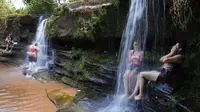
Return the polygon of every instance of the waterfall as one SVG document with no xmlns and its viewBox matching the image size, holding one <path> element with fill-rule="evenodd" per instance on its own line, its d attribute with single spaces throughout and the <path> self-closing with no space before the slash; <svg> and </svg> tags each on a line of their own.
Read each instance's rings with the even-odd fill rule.
<svg viewBox="0 0 200 112">
<path fill-rule="evenodd" d="M 120 54 L 120 61 L 117 74 L 118 77 L 117 78 L 116 95 L 118 95 L 122 93 L 123 87 L 123 83 L 122 79 L 123 79 L 122 75 L 123 75 L 128 66 L 128 61 L 129 51 L 131 48 L 133 40 L 136 40 L 139 46 L 144 50 L 146 42 L 146 39 L 148 31 L 148 14 L 147 16 L 148 9 L 148 5 L 146 0 L 131 0 L 131 3 L 128 16 L 128 20 L 126 26 L 125 30 L 124 28 L 123 36 L 121 41 Z"/>
<path fill-rule="evenodd" d="M 54 57 L 49 57 L 48 54 L 48 38 L 47 38 L 45 33 L 46 23 L 46 19 L 43 18 L 43 16 L 40 16 L 38 22 L 37 32 L 36 33 L 35 38 L 32 44 L 33 44 L 37 43 L 39 48 L 39 52 L 37 54 L 37 60 L 35 68 L 33 71 L 38 71 L 40 69 L 48 69 L 48 64 L 52 59 Z M 24 65 L 22 65 L 24 75 L 25 74 L 27 74 L 26 71 L 29 67 L 29 64 L 28 57 L 27 55 L 26 61 Z M 52 58 L 51 59 L 51 60 L 48 59 Z M 30 75 L 29 72 L 28 74 Z"/>
<path fill-rule="evenodd" d="M 137 41 L 138 45 L 144 50 L 146 43 L 146 39 L 148 31 L 148 14 L 147 16 L 148 10 L 148 4 L 147 0 L 131 0 L 130 8 L 129 11 L 128 16 L 128 20 L 125 28 L 123 32 L 120 48 L 120 62 L 118 67 L 117 78 L 116 93 L 112 102 L 105 108 L 99 110 L 99 112 L 126 112 L 133 111 L 133 109 L 128 107 L 128 102 L 124 101 L 125 100 L 120 97 L 124 93 L 123 75 L 128 66 L 128 62 L 129 50 L 131 49 L 133 40 Z"/>
<path fill-rule="evenodd" d="M 48 47 L 48 40 L 45 34 L 46 23 L 46 19 L 42 20 L 40 20 L 40 22 L 38 26 L 35 39 L 34 43 L 37 43 L 39 48 L 39 51 L 37 55 L 37 60 L 36 69 L 47 68 L 48 68 L 48 63 L 47 65 L 48 57 L 47 51 Z"/>
</svg>

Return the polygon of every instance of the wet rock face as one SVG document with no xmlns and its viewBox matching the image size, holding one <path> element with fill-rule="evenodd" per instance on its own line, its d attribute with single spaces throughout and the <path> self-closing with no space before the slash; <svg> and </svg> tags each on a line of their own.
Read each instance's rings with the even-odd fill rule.
<svg viewBox="0 0 200 112">
<path fill-rule="evenodd" d="M 62 78 L 62 80 L 63 82 L 75 87 L 86 86 L 90 88 L 94 89 L 98 91 L 103 91 L 103 89 L 113 88 L 115 85 L 116 76 L 117 64 L 114 60 L 110 62 L 109 58 L 106 63 L 106 59 L 102 61 L 102 58 L 99 58 L 99 57 L 98 54 L 92 55 L 91 54 L 87 55 L 87 52 L 77 51 L 56 51 L 55 64 L 55 74 L 59 74 Z M 107 54 L 103 54 L 105 58 Z M 98 56 L 97 58 L 95 58 L 93 57 Z"/>
<path fill-rule="evenodd" d="M 120 31 L 116 32 L 117 24 L 117 7 L 115 7 L 109 2 L 102 3 L 97 1 L 92 1 L 94 2 L 77 2 L 69 4 L 66 4 L 63 9 L 63 13 L 59 15 L 54 15 L 49 18 L 49 21 L 54 21 L 54 24 L 50 24 L 46 26 L 51 30 L 49 31 L 55 31 L 53 32 L 49 32 L 50 36 L 57 38 L 58 37 L 62 37 L 62 39 L 67 40 L 72 39 L 76 37 L 81 37 L 85 38 L 91 36 L 91 38 L 98 38 L 94 36 L 100 36 L 100 38 L 106 37 L 110 37 L 117 36 L 114 34 L 118 34 L 117 37 L 121 37 L 122 32 Z M 98 29 L 99 27 L 99 23 L 103 25 L 100 25 L 103 27 L 109 24 L 111 26 L 104 27 L 107 29 Z M 104 13 L 104 12 L 99 11 L 103 9 L 105 9 L 105 10 L 107 14 L 100 15 L 98 14 L 99 12 Z M 92 33 L 88 30 L 94 31 L 93 30 L 98 32 L 98 34 L 102 34 L 103 35 L 89 34 Z M 96 20 L 95 20 L 91 17 L 95 16 Z M 90 23 L 92 27 L 88 26 L 88 23 Z M 79 35 L 79 33 L 83 33 L 83 35 Z M 103 32 L 105 31 L 111 31 L 109 32 Z M 53 29 L 53 28 L 58 28 L 54 30 Z M 100 17 L 100 16 L 104 16 L 105 17 Z M 97 15 L 94 14 L 97 13 Z M 92 25 L 94 24 L 95 26 Z"/>
<path fill-rule="evenodd" d="M 32 16 L 28 15 L 23 15 L 21 16 L 15 15 L 11 16 L 10 16 L 3 18 L 0 19 L 0 23 L 4 23 L 4 24 L 0 26 L 1 27 L 0 30 L 1 28 L 0 35 L 0 39 L 4 39 L 9 34 L 12 32 L 13 33 L 13 37 L 15 41 L 20 41 L 24 39 L 25 38 L 29 38 L 30 35 L 32 37 L 36 31 L 37 23 L 37 17 Z"/>
<path fill-rule="evenodd" d="M 172 94 L 175 89 L 175 88 L 170 87 L 167 83 L 162 83 L 158 84 L 154 83 L 150 83 L 147 88 L 147 95 L 148 99 L 143 101 L 140 105 L 142 105 L 143 109 L 139 109 L 142 110 L 145 112 L 191 112 L 188 108 L 182 105 L 176 100 L 174 98 Z"/>
<path fill-rule="evenodd" d="M 78 2 L 67 4 L 61 9 L 60 9 L 62 13 L 52 15 L 48 20 L 47 25 L 47 33 L 49 37 L 52 37 L 52 40 L 57 44 L 70 47 L 74 47 L 84 49 L 91 49 L 95 48 L 103 50 L 113 51 L 117 52 L 119 50 L 119 46 L 123 30 L 124 27 L 126 22 L 128 10 L 129 5 L 128 0 L 120 1 L 120 2 L 119 6 L 116 6 L 111 2 L 116 0 L 90 0 L 87 2 Z M 104 46 L 101 45 L 103 44 Z"/>
<path fill-rule="evenodd" d="M 28 15 L 24 15 L 20 16 L 16 15 L 11 15 L 13 16 L 9 16 L 0 18 L 0 23 L 2 24 L 0 27 L 0 41 L 1 39 L 0 46 L 0 55 L 1 57 L 0 62 L 3 62 L 16 65 L 21 65 L 24 61 L 26 57 L 27 47 L 31 43 L 34 38 L 36 30 L 37 22 L 37 17 L 35 17 Z M 5 38 L 12 32 L 13 41 L 16 43 L 17 43 L 13 48 L 11 52 L 9 52 L 10 48 L 8 51 L 2 51 L 6 49 L 6 44 Z"/>
</svg>

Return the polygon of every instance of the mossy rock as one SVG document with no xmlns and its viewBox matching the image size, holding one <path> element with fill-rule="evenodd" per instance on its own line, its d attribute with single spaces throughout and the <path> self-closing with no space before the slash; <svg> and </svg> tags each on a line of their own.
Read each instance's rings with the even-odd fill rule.
<svg viewBox="0 0 200 112">
<path fill-rule="evenodd" d="M 73 79 L 66 77 L 64 77 L 61 79 L 63 83 L 67 84 L 73 87 L 78 87 L 78 85 L 77 81 L 73 80 Z"/>
<path fill-rule="evenodd" d="M 69 94 L 65 92 L 61 89 L 58 89 L 54 90 L 47 92 L 47 94 L 50 100 L 55 104 L 58 109 L 62 109 L 70 106 L 71 105 L 74 98 L 74 96 L 70 96 Z"/>
<path fill-rule="evenodd" d="M 32 74 L 33 77 L 38 80 L 45 83 L 45 82 L 50 81 L 60 81 L 61 80 L 61 76 L 57 74 L 53 74 L 48 71 L 44 71 L 40 72 L 37 72 Z"/>
<path fill-rule="evenodd" d="M 58 110 L 57 112 L 86 112 L 78 105 L 74 104 L 73 103 L 70 107 Z"/>
</svg>

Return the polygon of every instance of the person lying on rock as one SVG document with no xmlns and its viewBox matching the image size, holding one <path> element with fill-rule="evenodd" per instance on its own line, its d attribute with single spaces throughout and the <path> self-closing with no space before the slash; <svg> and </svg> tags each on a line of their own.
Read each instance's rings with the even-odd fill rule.
<svg viewBox="0 0 200 112">
<path fill-rule="evenodd" d="M 133 41 L 133 46 L 134 50 L 130 50 L 129 55 L 129 63 L 127 71 L 126 69 L 124 76 L 123 74 L 124 86 L 125 93 L 124 97 L 128 97 L 131 93 L 131 88 L 133 88 L 132 85 L 133 80 L 133 76 L 137 74 L 139 72 L 141 64 L 141 62 L 143 58 L 143 51 L 141 51 L 137 42 L 135 41 Z"/>
<path fill-rule="evenodd" d="M 133 99 L 137 100 L 140 100 L 144 98 L 144 87 L 145 81 L 165 82 L 167 82 L 168 79 L 169 81 L 169 76 L 174 75 L 178 73 L 180 73 L 181 65 L 182 65 L 184 56 L 183 57 L 184 50 L 182 44 L 178 43 L 176 43 L 171 49 L 170 53 L 169 53 L 166 55 L 161 57 L 160 60 L 163 64 L 158 70 L 152 71 L 148 71 L 140 72 L 137 79 L 136 85 L 134 91 L 130 96 L 129 99 L 135 98 Z"/>
<path fill-rule="evenodd" d="M 4 51 L 8 51 L 9 50 L 10 53 L 12 50 L 14 46 L 15 45 L 18 43 L 13 41 L 13 36 L 12 36 L 12 33 L 9 34 L 6 38 L 5 41 L 6 41 L 7 45 L 6 45 L 6 49 Z M 10 49 L 10 50 L 9 49 Z"/>
</svg>

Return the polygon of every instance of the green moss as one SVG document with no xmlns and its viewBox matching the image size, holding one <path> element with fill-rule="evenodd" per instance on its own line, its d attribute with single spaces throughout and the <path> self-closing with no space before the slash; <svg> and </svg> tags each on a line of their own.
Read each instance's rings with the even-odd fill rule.
<svg viewBox="0 0 200 112">
<path fill-rule="evenodd" d="M 61 89 L 58 89 L 54 90 L 47 92 L 48 97 L 50 98 L 53 103 L 58 107 L 56 108 L 62 109 L 60 108 L 64 108 L 68 106 L 72 103 L 74 96 L 70 96 L 69 94 L 65 92 Z"/>
<path fill-rule="evenodd" d="M 85 64 L 88 63 L 86 62 L 97 64 L 103 64 L 103 63 L 111 61 L 116 60 L 116 57 L 112 55 L 110 55 L 106 53 L 98 53 L 94 51 L 85 52 L 80 50 L 76 50 L 78 51 L 69 52 L 67 52 L 71 54 L 69 55 L 66 53 L 64 54 L 68 56 L 68 57 L 66 57 L 63 63 L 64 63 L 63 67 L 64 67 L 65 72 L 69 74 L 72 80 L 68 80 L 67 78 L 66 82 L 70 83 L 71 85 L 75 85 L 80 81 L 87 81 L 89 76 L 95 74 L 90 69 L 89 70 Z M 71 58 L 68 58 L 69 56 Z"/>
<path fill-rule="evenodd" d="M 113 55 L 111 55 L 107 53 L 99 53 L 94 51 L 90 51 L 84 54 L 85 55 L 85 59 L 91 62 L 98 63 L 102 64 L 103 63 L 110 61 L 116 60 L 117 57 Z"/>
<path fill-rule="evenodd" d="M 51 75 L 52 77 L 50 78 L 56 81 L 60 81 L 62 77 L 60 75 L 56 74 L 55 75 Z"/>
<path fill-rule="evenodd" d="M 113 5 L 118 7 L 120 3 L 120 0 L 111 0 L 111 1 Z"/>
<path fill-rule="evenodd" d="M 21 26 L 20 22 L 20 18 L 18 16 L 14 18 L 12 22 L 12 27 L 14 31 L 19 31 L 19 30 Z"/>
<path fill-rule="evenodd" d="M 76 104 L 72 104 L 71 106 L 64 109 L 59 110 L 56 112 L 85 112 L 81 107 L 81 106 Z"/>
<path fill-rule="evenodd" d="M 58 27 L 55 23 L 55 22 L 58 17 L 59 16 L 56 16 L 52 15 L 51 17 L 47 19 L 46 29 L 45 30 L 47 31 L 45 31 L 48 37 L 56 37 L 58 34 L 58 30 L 57 32 Z"/>
<path fill-rule="evenodd" d="M 6 17 L 1 17 L 0 20 L 0 31 L 5 31 L 7 26 L 6 21 L 7 21 Z"/>
<path fill-rule="evenodd" d="M 74 35 L 76 38 L 80 37 L 78 38 L 82 37 L 87 38 L 93 40 L 94 40 L 95 35 L 94 37 L 95 33 L 96 35 L 96 29 L 101 28 L 101 25 L 100 24 L 103 19 L 103 17 L 107 14 L 106 9 L 102 8 L 100 9 L 99 9 L 96 11 L 91 11 L 91 15 L 90 15 L 89 19 L 81 18 L 82 17 L 77 18 L 77 19 L 74 23 L 75 33 L 74 31 Z"/>
<path fill-rule="evenodd" d="M 76 82 L 78 81 L 67 77 L 63 77 L 62 80 L 63 82 L 67 84 L 72 86 L 73 87 L 77 87 L 78 83 Z"/>
</svg>

